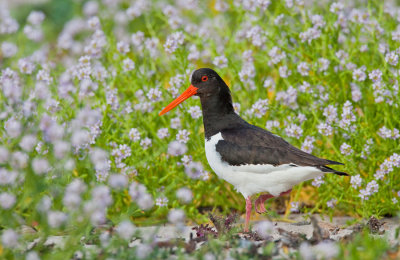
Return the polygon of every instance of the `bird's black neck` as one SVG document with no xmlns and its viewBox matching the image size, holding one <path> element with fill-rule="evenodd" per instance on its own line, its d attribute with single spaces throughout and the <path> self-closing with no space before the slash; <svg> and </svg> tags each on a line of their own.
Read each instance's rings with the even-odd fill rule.
<svg viewBox="0 0 400 260">
<path fill-rule="evenodd" d="M 237 115 L 234 111 L 232 103 L 232 99 L 229 90 L 226 91 L 221 91 L 216 95 L 212 95 L 208 96 L 200 97 L 202 107 L 203 121 L 205 133 L 205 137 L 207 140 L 222 130 L 232 128 L 247 123 Z"/>
</svg>

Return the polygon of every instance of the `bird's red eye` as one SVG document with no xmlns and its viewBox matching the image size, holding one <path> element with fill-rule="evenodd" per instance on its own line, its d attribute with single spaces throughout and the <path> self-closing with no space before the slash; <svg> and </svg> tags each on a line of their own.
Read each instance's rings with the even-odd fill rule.
<svg viewBox="0 0 400 260">
<path fill-rule="evenodd" d="M 202 76 L 202 78 L 201 78 L 203 82 L 207 81 L 208 80 L 208 76 Z"/>
</svg>

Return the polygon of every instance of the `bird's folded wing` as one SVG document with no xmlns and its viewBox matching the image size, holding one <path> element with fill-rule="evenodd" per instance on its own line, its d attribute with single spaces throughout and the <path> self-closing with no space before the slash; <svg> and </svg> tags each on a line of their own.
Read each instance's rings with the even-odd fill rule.
<svg viewBox="0 0 400 260">
<path fill-rule="evenodd" d="M 260 164 L 267 164 L 275 166 L 286 164 L 290 164 L 298 166 L 323 166 L 329 164 L 342 164 L 337 162 L 316 157 L 297 148 L 291 145 L 282 138 L 271 133 L 263 129 L 257 127 L 251 126 L 251 128 L 224 130 L 222 133 L 223 140 L 221 140 L 217 143 L 216 148 L 217 152 L 221 155 L 222 159 L 231 165 Z"/>
<path fill-rule="evenodd" d="M 328 160 L 321 159 L 305 153 L 305 155 L 290 150 L 286 148 L 271 148 L 260 146 L 241 146 L 221 139 L 216 146 L 216 150 L 221 156 L 223 161 L 227 162 L 230 165 L 235 166 L 251 164 L 256 165 L 260 164 L 277 166 L 285 164 L 292 164 L 298 166 L 316 166 L 329 164 Z"/>
</svg>

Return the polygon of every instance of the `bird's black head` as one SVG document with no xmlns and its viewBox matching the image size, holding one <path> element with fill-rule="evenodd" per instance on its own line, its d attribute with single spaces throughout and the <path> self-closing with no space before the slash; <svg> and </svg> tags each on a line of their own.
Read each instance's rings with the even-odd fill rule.
<svg viewBox="0 0 400 260">
<path fill-rule="evenodd" d="M 210 96 L 219 92 L 226 85 L 219 75 L 213 70 L 208 68 L 202 68 L 193 72 L 191 80 L 191 84 L 195 87 L 198 88 L 196 95 L 200 96 L 201 97 L 205 97 Z"/>
<path fill-rule="evenodd" d="M 177 98 L 161 111 L 160 114 L 161 115 L 167 112 L 191 96 L 196 95 L 200 97 L 202 105 L 206 102 L 209 103 L 208 108 L 213 109 L 219 110 L 223 112 L 229 112 L 233 111 L 232 100 L 230 95 L 230 91 L 228 87 L 222 79 L 214 70 L 207 68 L 202 68 L 193 72 L 191 80 L 191 86 Z M 203 111 L 204 113 L 204 106 Z"/>
</svg>

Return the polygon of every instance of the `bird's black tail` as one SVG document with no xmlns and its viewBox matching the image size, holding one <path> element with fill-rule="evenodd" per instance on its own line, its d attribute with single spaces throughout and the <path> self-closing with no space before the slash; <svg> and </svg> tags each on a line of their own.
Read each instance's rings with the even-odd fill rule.
<svg viewBox="0 0 400 260">
<path fill-rule="evenodd" d="M 323 172 L 327 172 L 332 173 L 343 176 L 349 176 L 349 174 L 347 173 L 335 170 L 327 166 L 319 166 L 321 167 L 317 167 Z M 341 163 L 336 163 L 339 164 L 344 165 Z"/>
<path fill-rule="evenodd" d="M 328 160 L 326 158 L 326 160 L 328 163 L 327 164 L 341 165 L 345 165 L 344 164 L 336 161 Z"/>
</svg>

